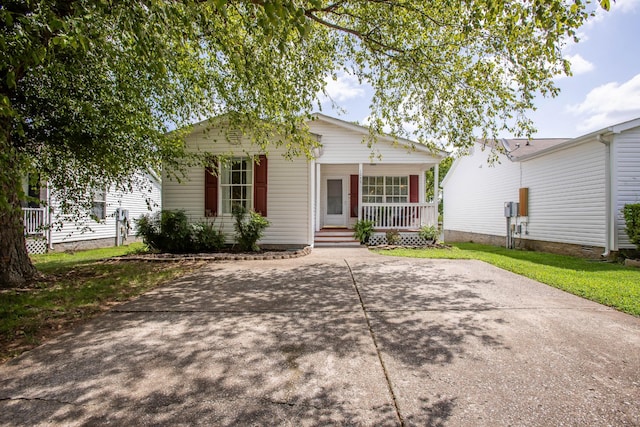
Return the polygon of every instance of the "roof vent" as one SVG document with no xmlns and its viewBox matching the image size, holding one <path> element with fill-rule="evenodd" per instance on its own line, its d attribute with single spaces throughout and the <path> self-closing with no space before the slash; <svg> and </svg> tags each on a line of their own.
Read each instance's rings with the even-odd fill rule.
<svg viewBox="0 0 640 427">
<path fill-rule="evenodd" d="M 228 130 L 227 135 L 226 135 L 228 140 L 231 145 L 239 145 L 241 141 L 241 134 L 239 130 L 237 129 L 230 129 L 232 130 Z"/>
</svg>

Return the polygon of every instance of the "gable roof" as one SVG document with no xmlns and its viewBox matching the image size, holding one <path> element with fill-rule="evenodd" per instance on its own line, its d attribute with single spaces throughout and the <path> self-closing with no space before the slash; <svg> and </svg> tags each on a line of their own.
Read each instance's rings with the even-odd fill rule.
<svg viewBox="0 0 640 427">
<path fill-rule="evenodd" d="M 501 139 L 499 142 L 506 152 L 507 157 L 512 161 L 523 161 L 559 150 L 567 148 L 597 139 L 606 142 L 602 139 L 608 136 L 626 131 L 640 126 L 640 118 L 636 118 L 625 122 L 603 128 L 575 138 L 552 138 L 530 139 L 521 138 L 509 139 Z M 494 147 L 498 144 L 494 141 L 477 140 L 477 143 L 489 147 Z"/>
<path fill-rule="evenodd" d="M 513 162 L 517 162 L 524 161 L 587 142 L 596 139 L 605 142 L 604 138 L 608 136 L 626 131 L 640 126 L 640 117 L 634 119 L 600 129 L 575 138 L 553 138 L 527 139 L 523 138 L 492 140 L 484 140 L 478 139 L 475 144 L 491 148 L 496 148 L 499 143 L 506 152 L 506 157 Z M 446 183 L 458 165 L 460 158 L 459 156 L 453 163 L 443 180 L 442 185 Z"/>
<path fill-rule="evenodd" d="M 517 138 L 515 139 L 503 139 L 503 144 L 508 152 L 508 156 L 511 160 L 516 161 L 546 150 L 559 146 L 569 140 L 568 138 L 556 138 L 534 139 Z"/>
<path fill-rule="evenodd" d="M 517 161 L 522 161 L 547 154 L 558 150 L 567 148 L 587 142 L 596 139 L 602 142 L 608 142 L 603 138 L 635 128 L 640 127 L 640 117 L 635 119 L 634 119 L 610 126 L 586 134 L 572 139 L 565 139 L 564 141 L 544 147 L 518 155 L 515 159 Z"/>
<path fill-rule="evenodd" d="M 443 159 L 449 156 L 449 153 L 443 150 L 437 149 L 432 149 L 426 145 L 409 139 L 397 137 L 397 138 L 384 134 L 382 135 L 377 135 L 379 140 L 389 143 L 398 143 L 429 154 L 439 159 Z M 364 136 L 370 135 L 369 129 L 368 127 L 353 123 L 325 115 L 321 113 L 315 113 L 311 115 L 314 119 L 323 121 L 329 123 L 347 130 L 362 134 Z"/>
</svg>

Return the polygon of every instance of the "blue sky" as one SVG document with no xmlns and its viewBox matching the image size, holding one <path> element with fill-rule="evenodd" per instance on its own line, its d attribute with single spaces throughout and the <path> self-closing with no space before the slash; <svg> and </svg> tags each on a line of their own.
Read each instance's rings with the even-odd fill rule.
<svg viewBox="0 0 640 427">
<path fill-rule="evenodd" d="M 575 137 L 640 116 L 640 0 L 617 0 L 612 6 L 610 11 L 598 10 L 595 17 L 579 30 L 581 42 L 569 44 L 564 51 L 564 56 L 572 62 L 573 76 L 560 78 L 555 81 L 562 91 L 556 98 L 537 98 L 537 110 L 529 114 L 539 131 L 533 137 Z M 336 81 L 328 81 L 327 91 L 347 113 L 341 115 L 336 111 L 332 111 L 329 102 L 323 103 L 323 113 L 347 120 L 363 123 L 368 115 L 369 93 L 366 87 L 358 85 L 357 80 L 343 75 Z M 512 135 L 500 135 L 507 138 Z"/>
</svg>

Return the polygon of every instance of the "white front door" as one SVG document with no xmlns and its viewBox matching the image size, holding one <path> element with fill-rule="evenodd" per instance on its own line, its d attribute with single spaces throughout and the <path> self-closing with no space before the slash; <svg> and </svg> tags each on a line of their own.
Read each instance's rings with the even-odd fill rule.
<svg viewBox="0 0 640 427">
<path fill-rule="evenodd" d="M 347 226 L 347 214 L 348 210 L 347 205 L 347 179 L 343 177 L 327 177 L 325 180 L 325 209 L 324 226 Z"/>
</svg>

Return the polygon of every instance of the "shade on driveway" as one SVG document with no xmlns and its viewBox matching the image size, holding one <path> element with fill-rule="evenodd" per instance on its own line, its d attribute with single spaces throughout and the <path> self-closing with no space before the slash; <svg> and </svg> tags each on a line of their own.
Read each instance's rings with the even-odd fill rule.
<svg viewBox="0 0 640 427">
<path fill-rule="evenodd" d="M 310 256 L 291 260 L 217 263 L 155 290 L 0 367 L 0 425 L 86 424 L 145 425 L 596 425 L 639 425 L 640 417 L 640 320 L 480 262 L 393 258 L 372 254 L 363 249 L 327 249 L 315 249 Z"/>
</svg>

